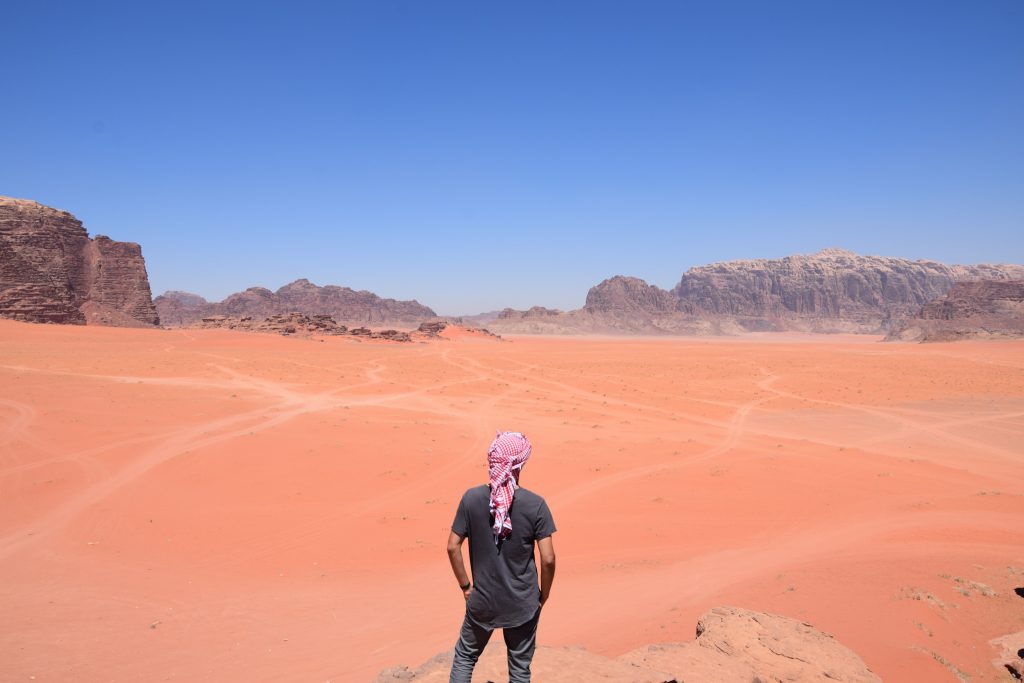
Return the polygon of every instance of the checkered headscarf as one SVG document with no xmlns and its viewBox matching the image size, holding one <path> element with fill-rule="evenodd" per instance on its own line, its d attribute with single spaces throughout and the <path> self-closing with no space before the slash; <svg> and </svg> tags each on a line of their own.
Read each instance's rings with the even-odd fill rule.
<svg viewBox="0 0 1024 683">
<path fill-rule="evenodd" d="M 509 512 L 517 488 L 520 471 L 532 452 L 532 444 L 523 434 L 516 432 L 498 432 L 488 451 L 490 494 L 490 512 L 493 516 L 493 524 L 492 528 L 496 544 L 510 535 L 512 527 Z"/>
</svg>

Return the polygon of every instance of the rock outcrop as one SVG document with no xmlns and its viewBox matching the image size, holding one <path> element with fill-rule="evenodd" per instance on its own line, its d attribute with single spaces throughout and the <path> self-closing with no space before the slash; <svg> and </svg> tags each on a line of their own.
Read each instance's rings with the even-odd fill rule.
<svg viewBox="0 0 1024 683">
<path fill-rule="evenodd" d="M 538 648 L 532 667 L 536 679 L 556 683 L 601 680 L 628 681 L 632 683 L 671 683 L 689 681 L 708 683 L 731 683 L 735 681 L 831 681 L 849 683 L 880 683 L 880 678 L 872 672 L 858 656 L 829 635 L 806 623 L 785 617 L 729 607 L 716 607 L 698 620 L 696 641 L 647 646 L 613 659 L 594 654 L 580 648 Z M 435 656 L 419 668 L 397 667 L 381 672 L 375 683 L 402 681 L 430 683 L 447 681 L 451 662 L 451 653 Z M 476 668 L 474 679 L 499 680 L 507 676 L 505 654 L 499 646 L 493 645 L 485 651 Z"/>
<path fill-rule="evenodd" d="M 853 651 L 810 624 L 782 616 L 756 612 L 733 607 L 715 607 L 699 619 L 696 630 L 697 639 L 690 643 L 648 646 L 623 655 L 619 660 L 641 667 L 667 671 L 678 681 L 839 681 L 849 683 L 877 683 L 881 681 Z"/>
<path fill-rule="evenodd" d="M 72 214 L 28 200 L 0 197 L 0 316 L 32 322 L 126 326 L 154 326 L 160 323 L 152 299 L 145 263 L 138 243 L 116 242 L 103 235 L 90 239 L 84 227 Z"/>
<path fill-rule="evenodd" d="M 449 323 L 442 321 L 422 322 L 417 329 L 416 332 L 433 337 L 437 337 L 448 327 Z"/>
<path fill-rule="evenodd" d="M 998 651 L 998 656 L 992 660 L 993 667 L 1009 675 L 1005 680 L 1024 680 L 1024 630 L 991 640 L 989 644 Z"/>
<path fill-rule="evenodd" d="M 442 320 L 422 323 L 412 334 L 414 338 L 430 340 L 438 339 L 475 338 L 501 341 L 500 336 L 494 334 L 485 328 L 470 326 Z"/>
<path fill-rule="evenodd" d="M 222 315 L 214 315 L 206 317 L 191 327 L 206 329 L 227 329 L 251 332 L 271 333 L 284 335 L 319 336 L 337 336 L 348 335 L 364 338 L 404 342 L 412 341 L 411 336 L 406 332 L 390 329 L 376 332 L 364 327 L 350 329 L 340 324 L 329 315 L 307 315 L 296 311 L 286 314 L 276 314 L 260 318 L 252 316 L 233 317 Z"/>
<path fill-rule="evenodd" d="M 934 342 L 979 338 L 1014 338 L 1024 336 L 1024 280 L 984 280 L 956 283 L 946 294 L 924 305 L 914 316 L 898 321 L 889 332 L 887 340 Z"/>
<path fill-rule="evenodd" d="M 378 325 L 389 324 L 412 327 L 422 321 L 437 317 L 433 310 L 415 301 L 402 301 L 382 298 L 368 291 L 356 291 L 349 288 L 330 285 L 321 287 L 301 278 L 274 291 L 260 287 L 253 287 L 231 295 L 220 302 L 210 302 L 195 294 L 173 291 L 157 297 L 155 303 L 166 326 L 186 326 L 208 317 L 218 315 L 233 317 L 250 316 L 260 318 L 297 312 L 309 315 L 328 315 L 340 322 L 358 325 Z"/>
<path fill-rule="evenodd" d="M 564 313 L 535 308 L 525 312 L 505 310 L 490 326 L 498 332 L 542 333 L 727 334 L 749 331 L 779 331 L 881 333 L 889 329 L 894 321 L 914 313 L 925 303 L 946 293 L 957 282 L 982 279 L 1007 280 L 1024 278 L 1024 265 L 947 265 L 932 261 L 861 255 L 838 249 L 827 249 L 811 255 L 796 255 L 774 260 L 765 259 L 732 261 L 690 268 L 670 292 L 633 277 L 614 276 L 591 288 L 581 309 Z"/>
</svg>

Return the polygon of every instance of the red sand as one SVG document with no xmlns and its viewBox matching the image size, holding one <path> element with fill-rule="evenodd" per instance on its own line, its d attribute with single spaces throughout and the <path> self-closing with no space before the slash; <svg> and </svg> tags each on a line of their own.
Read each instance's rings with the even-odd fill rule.
<svg viewBox="0 0 1024 683">
<path fill-rule="evenodd" d="M 556 519 L 559 573 L 539 636 L 546 645 L 578 644 L 611 656 L 650 642 L 692 640 L 695 619 L 712 605 L 729 604 L 806 619 L 853 649 L 887 681 L 956 680 L 956 669 L 976 680 L 1002 680 L 987 640 L 1024 627 L 1024 603 L 1012 590 L 1024 584 L 1024 342 L 888 345 L 866 337 L 774 337 L 716 340 L 520 338 L 505 344 L 471 337 L 421 344 L 300 339 L 222 331 L 172 331 L 40 326 L 0 321 L 0 605 L 0 680 L 366 681 L 387 665 L 417 663 L 453 645 L 463 608 L 443 547 L 461 491 L 485 480 L 485 448 L 496 428 L 522 430 L 536 445 L 522 482 L 548 499 Z"/>
</svg>

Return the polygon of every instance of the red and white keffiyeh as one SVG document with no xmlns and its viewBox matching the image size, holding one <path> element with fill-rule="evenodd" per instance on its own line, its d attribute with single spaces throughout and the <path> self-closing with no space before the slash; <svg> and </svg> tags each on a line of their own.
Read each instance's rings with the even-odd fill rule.
<svg viewBox="0 0 1024 683">
<path fill-rule="evenodd" d="M 490 512 L 493 517 L 493 531 L 496 544 L 510 535 L 512 527 L 509 512 L 517 488 L 520 471 L 532 452 L 532 444 L 523 434 L 516 432 L 498 432 L 488 451 L 490 494 Z"/>
</svg>

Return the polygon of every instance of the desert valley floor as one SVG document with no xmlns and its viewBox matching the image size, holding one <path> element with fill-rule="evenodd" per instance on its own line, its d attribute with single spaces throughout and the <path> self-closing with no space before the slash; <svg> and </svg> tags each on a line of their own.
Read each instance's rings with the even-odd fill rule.
<svg viewBox="0 0 1024 683">
<path fill-rule="evenodd" d="M 0 323 L 0 679 L 7 681 L 368 681 L 386 666 L 418 663 L 453 646 L 464 606 L 443 549 L 457 501 L 467 487 L 486 482 L 485 449 L 497 428 L 525 431 L 535 446 L 521 483 L 548 498 L 557 523 L 558 577 L 540 627 L 541 641 L 615 655 L 648 643 L 691 640 L 696 617 L 714 605 L 733 605 L 803 619 L 836 636 L 886 681 L 1000 681 L 988 640 L 1024 628 L 1024 525 L 1024 341 L 907 345 L 849 336 L 676 339 L 517 338 L 502 342 L 468 336 L 411 344 L 292 338 L 216 330 L 141 330 Z"/>
</svg>

